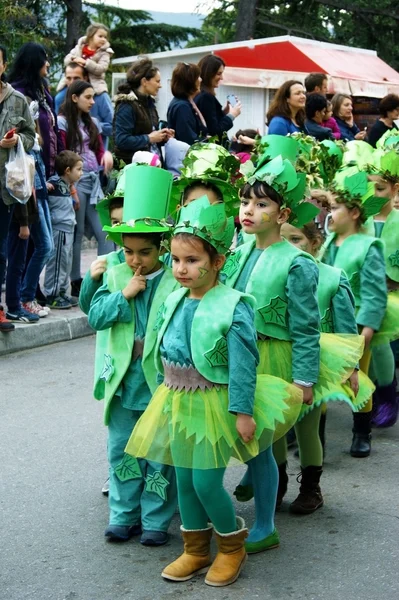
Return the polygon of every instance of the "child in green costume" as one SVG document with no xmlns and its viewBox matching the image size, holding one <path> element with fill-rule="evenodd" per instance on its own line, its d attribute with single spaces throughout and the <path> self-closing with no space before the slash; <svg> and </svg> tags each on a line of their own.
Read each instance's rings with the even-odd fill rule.
<svg viewBox="0 0 399 600">
<path fill-rule="evenodd" d="M 103 227 L 112 240 L 123 247 L 126 261 L 107 270 L 105 280 L 94 295 L 89 308 L 89 323 L 96 331 L 108 331 L 107 343 L 103 355 L 99 382 L 104 400 L 104 420 L 108 428 L 108 457 L 110 469 L 109 498 L 110 517 L 105 536 L 110 540 L 126 540 L 142 531 L 141 544 L 156 546 L 166 543 L 168 539 L 167 531 L 176 507 L 176 489 L 174 469 L 159 463 L 135 458 L 125 454 L 124 449 L 135 424 L 146 409 L 157 383 L 157 374 L 154 363 L 154 351 L 156 339 L 155 325 L 159 308 L 170 294 L 178 285 L 169 269 L 160 262 L 162 236 L 170 230 L 164 220 L 168 213 L 172 176 L 168 172 L 149 166 L 136 166 L 127 172 L 122 223 Z"/>
<path fill-rule="evenodd" d="M 297 173 L 295 167 L 298 145 L 294 138 L 270 135 L 264 138 L 267 148 L 255 167 L 246 163 L 241 167 L 248 180 L 241 193 L 240 219 L 244 232 L 252 234 L 252 240 L 237 248 L 225 265 L 226 284 L 253 295 L 256 300 L 255 324 L 257 332 L 260 357 L 259 373 L 271 373 L 295 384 L 304 393 L 304 411 L 312 409 L 307 419 L 300 422 L 296 427 L 298 439 L 312 435 L 314 442 L 311 457 L 301 465 L 302 477 L 300 494 L 290 507 L 291 512 L 310 513 L 323 505 L 320 485 L 322 452 L 318 435 L 321 402 L 329 391 L 336 391 L 338 385 L 350 377 L 361 354 L 362 343 L 358 336 L 351 338 L 322 334 L 323 343 L 320 347 L 320 321 L 317 297 L 318 267 L 312 256 L 294 247 L 281 237 L 281 226 L 288 221 L 298 226 L 311 220 L 319 211 L 314 205 L 303 201 L 306 175 Z M 254 495 L 257 520 L 249 538 L 254 551 L 266 550 L 275 546 L 274 523 L 274 507 L 280 505 L 287 490 L 288 478 L 286 471 L 286 444 L 283 438 L 273 447 L 279 470 L 271 455 L 267 474 L 253 478 L 250 467 L 236 492 L 237 499 L 245 501 Z"/>
<path fill-rule="evenodd" d="M 355 312 L 355 300 L 348 280 L 344 272 L 340 269 L 318 262 L 319 273 L 318 290 L 318 301 L 321 320 L 321 332 L 358 335 Z M 329 400 L 350 401 L 350 406 L 358 410 L 362 408 L 371 397 L 374 387 L 372 383 L 362 371 L 355 370 L 350 379 L 350 384 L 337 382 L 337 389 L 335 394 L 330 395 Z M 312 221 L 299 228 L 284 222 L 281 231 L 282 237 L 301 250 L 317 258 L 319 251 L 324 239 L 320 229 L 316 223 Z M 305 455 L 311 453 L 312 443 L 318 444 L 318 440 L 312 441 L 312 435 L 316 433 L 310 429 L 311 436 L 307 436 L 299 440 L 299 450 L 302 465 L 316 460 Z M 327 405 L 324 401 L 321 410 L 319 436 L 324 451 L 326 412 Z M 306 419 L 306 409 L 300 417 Z"/>
<path fill-rule="evenodd" d="M 348 277 L 355 298 L 356 320 L 360 333 L 365 337 L 365 349 L 360 362 L 360 369 L 368 375 L 371 356 L 370 347 L 374 334 L 381 329 L 387 305 L 387 291 L 383 250 L 383 244 L 377 238 L 361 234 L 361 227 L 368 217 L 379 212 L 385 200 L 375 196 L 374 183 L 368 181 L 367 173 L 345 168 L 336 174 L 334 192 L 326 197 L 331 216 L 329 227 L 332 233 L 326 242 L 321 260 L 326 264 L 343 269 Z M 352 456 L 359 458 L 369 456 L 371 449 L 371 420 L 372 398 L 359 412 L 353 414 L 353 438 L 350 452 Z"/>
<path fill-rule="evenodd" d="M 259 359 L 253 322 L 253 298 L 226 287 L 217 280 L 235 230 L 233 218 L 226 219 L 224 204 L 211 205 L 205 196 L 182 209 L 171 242 L 174 275 L 183 287 L 168 298 L 158 321 L 158 369 L 164 373 L 164 383 L 157 389 L 148 408 L 136 426 L 126 449 L 128 453 L 175 465 L 185 553 L 163 570 L 162 577 L 174 581 L 185 581 L 201 573 L 208 572 L 204 583 L 218 587 L 228 585 L 236 580 L 246 559 L 244 544 L 247 533 L 243 519 L 236 517 L 231 499 L 223 486 L 223 475 L 231 458 L 243 463 L 271 445 L 277 422 L 281 423 L 280 434 L 287 429 L 300 410 L 302 392 L 274 377 L 261 377 L 257 383 L 256 368 Z M 214 528 L 219 553 L 211 567 L 210 544 Z"/>
</svg>

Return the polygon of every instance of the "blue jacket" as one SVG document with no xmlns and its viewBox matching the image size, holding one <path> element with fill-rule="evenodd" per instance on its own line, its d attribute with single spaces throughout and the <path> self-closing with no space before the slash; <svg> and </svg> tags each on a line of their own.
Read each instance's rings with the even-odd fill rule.
<svg viewBox="0 0 399 600">
<path fill-rule="evenodd" d="M 108 94 L 106 92 L 94 96 L 95 103 L 90 111 L 90 115 L 98 120 L 102 129 L 102 138 L 108 138 L 112 133 L 113 112 L 114 113 L 112 102 Z M 60 106 L 64 102 L 68 87 L 64 87 L 55 97 L 55 111 L 58 116 Z"/>
<path fill-rule="evenodd" d="M 174 129 L 176 139 L 191 145 L 195 142 L 203 140 L 207 135 L 207 128 L 203 126 L 200 119 L 194 110 L 188 99 L 180 99 L 175 97 L 169 105 L 167 115 L 168 127 Z"/>
<path fill-rule="evenodd" d="M 321 141 L 327 139 L 336 140 L 332 134 L 332 130 L 330 128 L 324 127 L 320 125 L 311 119 L 306 119 L 305 124 L 307 132 L 310 136 L 313 136 L 316 140 Z"/>
<path fill-rule="evenodd" d="M 335 119 L 339 128 L 341 132 L 341 139 L 348 141 L 356 140 L 355 139 L 355 135 L 360 132 L 360 130 L 356 124 L 355 124 L 351 127 L 343 120 L 337 117 L 335 117 Z"/>
<path fill-rule="evenodd" d="M 268 134 L 272 134 L 285 136 L 289 134 L 300 132 L 306 132 L 305 126 L 302 128 L 295 126 L 293 122 L 288 118 L 279 116 L 274 116 L 271 120 L 268 126 Z"/>
</svg>

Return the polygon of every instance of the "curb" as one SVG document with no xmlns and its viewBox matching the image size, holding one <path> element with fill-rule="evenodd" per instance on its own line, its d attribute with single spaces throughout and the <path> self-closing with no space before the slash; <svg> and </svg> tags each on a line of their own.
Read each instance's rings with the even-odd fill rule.
<svg viewBox="0 0 399 600">
<path fill-rule="evenodd" d="M 77 308 L 68 310 L 69 316 L 53 316 L 54 311 L 48 316 L 42 319 L 36 324 L 15 324 L 15 329 L 13 332 L 0 334 L 0 356 L 6 355 L 17 352 L 60 342 L 67 341 L 91 335 L 95 333 L 88 323 L 87 316 Z"/>
</svg>

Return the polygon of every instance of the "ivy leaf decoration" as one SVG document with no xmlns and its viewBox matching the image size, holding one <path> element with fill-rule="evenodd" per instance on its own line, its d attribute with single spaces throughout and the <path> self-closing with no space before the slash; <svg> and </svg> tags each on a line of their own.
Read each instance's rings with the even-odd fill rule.
<svg viewBox="0 0 399 600">
<path fill-rule="evenodd" d="M 362 172 L 359 172 L 345 179 L 345 186 L 346 190 L 350 193 L 352 197 L 362 197 L 367 191 L 367 184 L 368 182 L 366 173 Z"/>
<path fill-rule="evenodd" d="M 392 267 L 399 267 L 399 250 L 397 250 L 397 251 L 389 256 L 388 259 L 390 262 Z"/>
<path fill-rule="evenodd" d="M 262 317 L 266 324 L 275 324 L 281 326 L 285 326 L 286 322 L 287 313 L 287 309 L 288 303 L 278 296 L 273 298 L 269 304 L 265 306 L 258 309 L 258 311 Z"/>
<path fill-rule="evenodd" d="M 358 272 L 354 272 L 356 273 L 353 273 L 349 280 L 350 285 L 353 293 L 355 297 L 359 297 L 360 293 L 360 273 Z"/>
<path fill-rule="evenodd" d="M 156 319 L 153 330 L 158 332 L 161 328 L 164 321 L 164 317 L 165 305 L 163 302 L 162 304 L 159 308 L 157 314 Z"/>
<path fill-rule="evenodd" d="M 155 471 L 153 475 L 149 474 L 146 479 L 146 491 L 149 492 L 154 493 L 161 497 L 162 500 L 166 501 L 167 497 L 166 489 L 169 484 L 168 480 L 164 477 L 160 471 Z"/>
<path fill-rule="evenodd" d="M 334 328 L 333 327 L 333 323 L 332 312 L 330 308 L 328 308 L 325 312 L 324 316 L 321 319 L 320 324 L 320 328 L 321 332 L 326 333 L 333 333 Z"/>
<path fill-rule="evenodd" d="M 106 382 L 110 381 L 115 371 L 115 368 L 113 364 L 113 360 L 112 356 L 108 354 L 104 354 L 104 365 L 102 371 L 100 375 L 100 380 L 102 380 Z"/>
<path fill-rule="evenodd" d="M 115 474 L 121 482 L 124 482 L 130 480 L 142 478 L 141 470 L 137 459 L 125 453 L 122 461 L 114 470 Z"/>
<path fill-rule="evenodd" d="M 216 342 L 214 347 L 210 350 L 203 355 L 212 367 L 224 366 L 228 366 L 228 353 L 227 342 L 224 337 L 220 337 Z"/>
<path fill-rule="evenodd" d="M 223 268 L 222 272 L 227 278 L 231 278 L 237 271 L 239 267 L 240 261 L 241 253 L 238 249 L 238 251 L 231 254 L 229 258 L 227 260 Z"/>
</svg>

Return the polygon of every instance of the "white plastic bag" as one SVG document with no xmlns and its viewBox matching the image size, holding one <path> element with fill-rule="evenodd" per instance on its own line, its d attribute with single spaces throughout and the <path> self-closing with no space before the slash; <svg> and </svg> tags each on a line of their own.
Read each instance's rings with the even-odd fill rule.
<svg viewBox="0 0 399 600">
<path fill-rule="evenodd" d="M 6 172 L 6 188 L 10 195 L 22 204 L 26 204 L 32 194 L 34 181 L 35 167 L 35 163 L 33 157 L 27 154 L 24 149 L 21 141 L 19 140 L 16 146 L 9 150 L 9 159 L 5 166 Z"/>
</svg>

